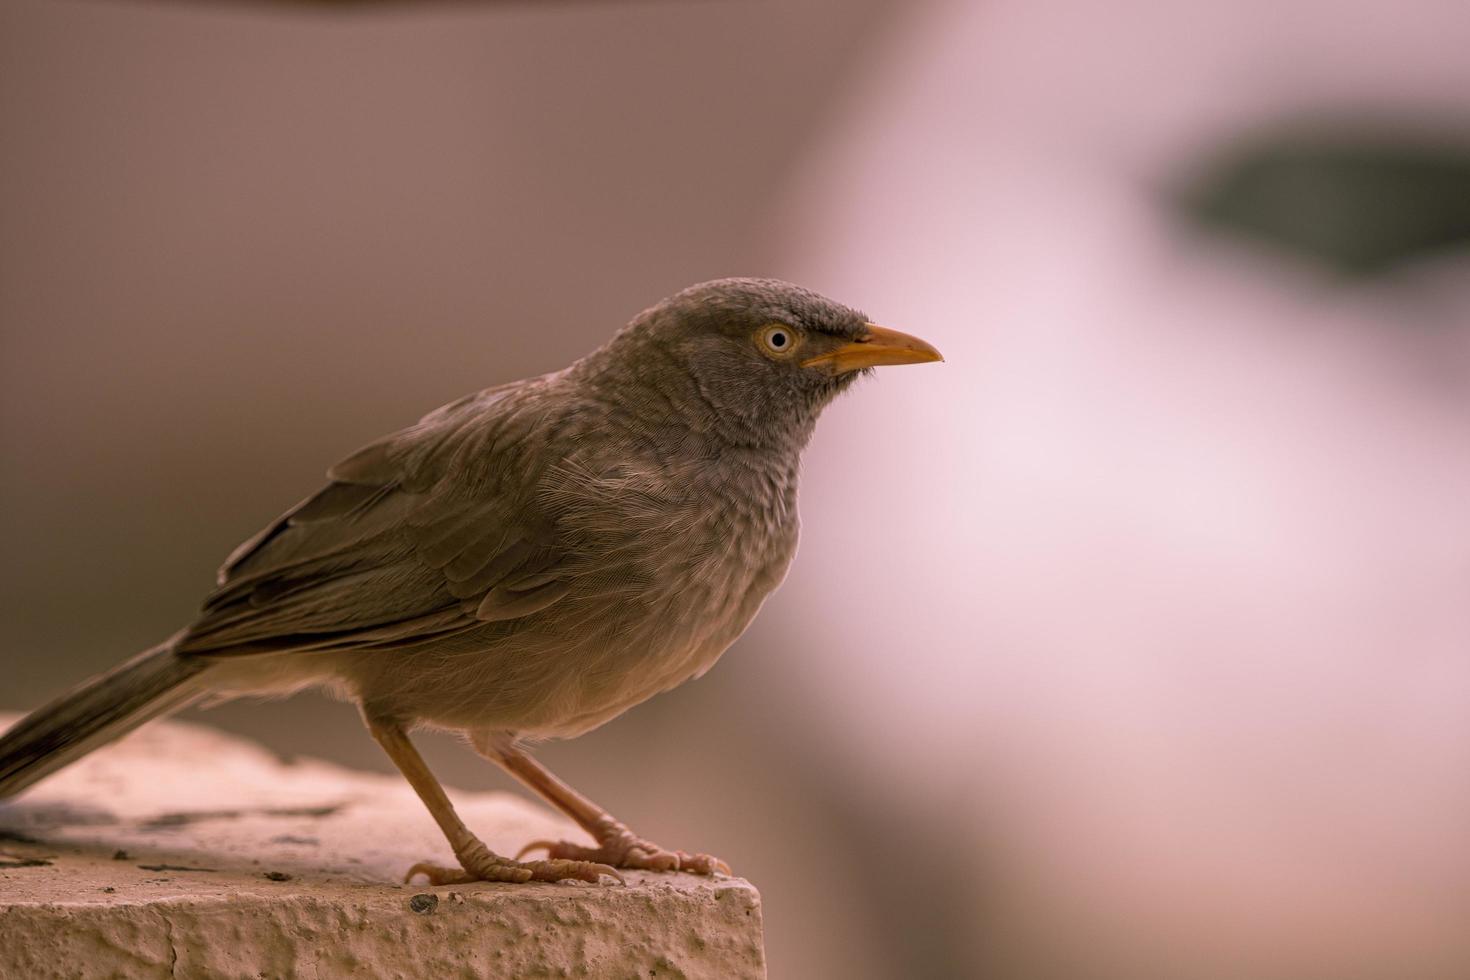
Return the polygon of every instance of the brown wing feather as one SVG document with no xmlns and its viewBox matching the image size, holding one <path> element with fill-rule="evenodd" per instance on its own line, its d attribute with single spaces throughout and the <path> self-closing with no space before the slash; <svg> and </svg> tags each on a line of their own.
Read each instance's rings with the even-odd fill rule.
<svg viewBox="0 0 1470 980">
<path fill-rule="evenodd" d="M 181 651 L 216 655 L 298 649 L 392 645 L 490 622 L 523 617 L 546 608 L 568 592 L 565 557 L 558 547 L 555 526 L 538 516 L 526 443 L 537 431 L 511 390 L 499 389 L 445 407 L 411 428 L 369 445 L 330 469 L 332 482 L 235 550 L 219 572 L 219 585 L 182 642 Z"/>
</svg>

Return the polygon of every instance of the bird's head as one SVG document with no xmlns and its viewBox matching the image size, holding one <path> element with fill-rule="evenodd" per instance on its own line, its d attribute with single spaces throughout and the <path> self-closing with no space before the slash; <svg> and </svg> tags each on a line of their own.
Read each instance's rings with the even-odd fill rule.
<svg viewBox="0 0 1470 980">
<path fill-rule="evenodd" d="M 920 363 L 943 359 L 934 347 L 915 337 L 868 322 L 862 313 L 798 286 L 774 279 L 730 278 L 702 283 L 685 289 L 642 313 L 594 357 L 599 371 L 634 393 L 644 389 L 651 409 L 688 415 L 693 428 L 724 432 L 732 438 L 751 443 L 792 442 L 804 444 L 821 409 L 862 374 L 875 366 Z"/>
</svg>

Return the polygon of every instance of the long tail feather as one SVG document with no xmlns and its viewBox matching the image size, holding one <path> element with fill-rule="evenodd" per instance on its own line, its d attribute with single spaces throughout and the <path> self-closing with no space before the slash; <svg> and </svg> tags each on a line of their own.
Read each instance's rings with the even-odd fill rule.
<svg viewBox="0 0 1470 980">
<path fill-rule="evenodd" d="M 201 660 L 179 657 L 175 651 L 176 639 L 171 639 L 90 680 L 23 718 L 0 736 L 0 799 L 15 795 L 37 781 L 157 716 L 182 708 L 206 693 L 197 680 L 208 664 Z"/>
</svg>

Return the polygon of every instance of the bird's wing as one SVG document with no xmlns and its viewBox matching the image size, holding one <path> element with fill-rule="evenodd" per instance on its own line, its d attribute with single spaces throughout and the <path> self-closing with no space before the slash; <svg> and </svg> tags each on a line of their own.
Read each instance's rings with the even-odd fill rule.
<svg viewBox="0 0 1470 980">
<path fill-rule="evenodd" d="M 542 515 L 534 490 L 539 443 L 545 437 L 522 392 L 509 385 L 448 405 L 413 426 L 362 449 L 329 470 L 330 483 L 238 548 L 219 570 L 218 585 L 182 642 L 181 652 L 220 655 L 287 650 L 396 646 L 493 622 L 521 618 L 546 608 L 568 593 L 573 572 L 559 543 L 555 521 Z"/>
</svg>

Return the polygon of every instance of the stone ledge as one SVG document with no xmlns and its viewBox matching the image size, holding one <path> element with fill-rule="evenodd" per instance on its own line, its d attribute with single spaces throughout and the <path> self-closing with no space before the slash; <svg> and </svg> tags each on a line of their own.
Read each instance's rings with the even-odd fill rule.
<svg viewBox="0 0 1470 980">
<path fill-rule="evenodd" d="M 478 977 L 538 976 L 736 978 L 765 977 L 759 894 L 744 880 L 632 872 L 627 887 L 575 883 L 430 887 L 400 884 L 403 871 L 419 859 L 451 863 L 447 846 L 409 788 L 396 777 L 355 772 L 312 759 L 286 764 L 249 742 L 193 725 L 165 722 L 146 727 L 0 807 L 0 977 Z M 538 837 L 586 838 L 572 824 L 516 796 L 450 792 L 469 825 L 502 854 Z M 15 717 L 0 714 L 0 729 Z"/>
</svg>

